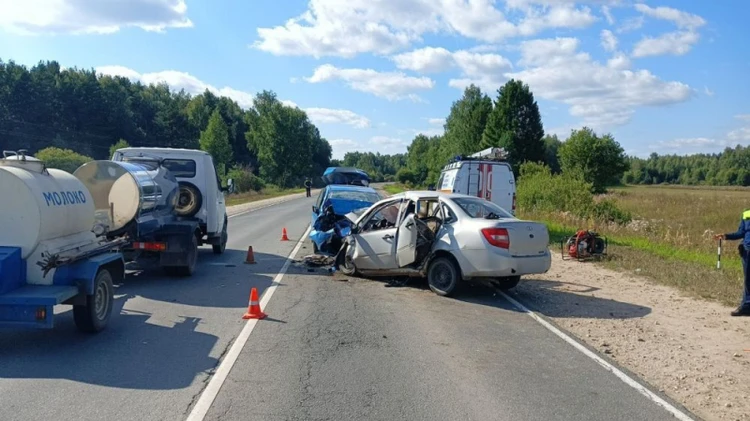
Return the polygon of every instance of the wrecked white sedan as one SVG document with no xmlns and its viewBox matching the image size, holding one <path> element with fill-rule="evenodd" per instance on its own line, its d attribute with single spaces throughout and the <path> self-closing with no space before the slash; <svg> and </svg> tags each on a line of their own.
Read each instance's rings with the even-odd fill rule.
<svg viewBox="0 0 750 421">
<path fill-rule="evenodd" d="M 443 296 L 455 294 L 465 280 L 487 280 L 502 289 L 510 289 L 518 284 L 522 275 L 546 273 L 551 265 L 551 254 L 548 247 L 549 233 L 545 224 L 518 219 L 494 203 L 477 197 L 431 191 L 411 191 L 398 194 L 378 202 L 362 213 L 346 215 L 354 223 L 336 259 L 341 272 L 350 276 L 357 274 L 365 276 L 425 276 L 432 291 Z"/>
</svg>

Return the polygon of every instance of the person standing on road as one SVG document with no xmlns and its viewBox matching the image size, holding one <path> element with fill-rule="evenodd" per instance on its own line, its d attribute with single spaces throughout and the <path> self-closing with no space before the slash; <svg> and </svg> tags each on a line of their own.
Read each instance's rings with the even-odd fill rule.
<svg viewBox="0 0 750 421">
<path fill-rule="evenodd" d="M 304 184 L 305 185 L 306 193 L 306 197 L 311 197 L 311 191 L 312 183 L 310 178 L 308 177 L 307 177 Z"/>
<path fill-rule="evenodd" d="M 732 316 L 750 316 L 750 209 L 744 211 L 737 231 L 733 233 L 719 234 L 715 235 L 714 239 L 740 240 L 744 241 L 738 245 L 738 250 L 742 261 L 744 277 L 744 288 L 742 301 L 738 308 L 731 313 Z"/>
</svg>

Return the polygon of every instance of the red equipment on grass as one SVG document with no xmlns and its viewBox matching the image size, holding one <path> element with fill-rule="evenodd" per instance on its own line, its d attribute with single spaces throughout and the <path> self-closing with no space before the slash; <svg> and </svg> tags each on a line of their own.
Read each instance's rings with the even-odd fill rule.
<svg viewBox="0 0 750 421">
<path fill-rule="evenodd" d="M 563 260 L 575 259 L 582 261 L 606 256 L 608 243 L 606 237 L 599 236 L 596 232 L 585 230 L 579 230 L 576 234 L 561 241 L 561 252 Z"/>
</svg>

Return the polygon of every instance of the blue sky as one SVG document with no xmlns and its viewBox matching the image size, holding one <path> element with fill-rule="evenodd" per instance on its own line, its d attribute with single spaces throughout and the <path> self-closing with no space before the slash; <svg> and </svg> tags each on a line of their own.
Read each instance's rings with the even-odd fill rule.
<svg viewBox="0 0 750 421">
<path fill-rule="evenodd" d="M 475 83 L 494 97 L 496 89 L 512 76 L 529 84 L 538 101 L 546 131 L 564 139 L 571 130 L 587 124 L 599 132 L 611 132 L 629 154 L 717 152 L 728 146 L 750 144 L 750 45 L 750 30 L 744 21 L 750 13 L 750 2 L 735 0 L 630 1 L 626 0 L 283 0 L 0 0 L 0 58 L 31 66 L 41 60 L 58 60 L 62 66 L 91 68 L 148 82 L 165 81 L 175 88 L 197 93 L 208 88 L 250 107 L 253 93 L 266 89 L 275 91 L 281 99 L 305 109 L 340 157 L 347 151 L 403 152 L 416 133 L 441 134 L 443 120 L 467 83 Z"/>
</svg>

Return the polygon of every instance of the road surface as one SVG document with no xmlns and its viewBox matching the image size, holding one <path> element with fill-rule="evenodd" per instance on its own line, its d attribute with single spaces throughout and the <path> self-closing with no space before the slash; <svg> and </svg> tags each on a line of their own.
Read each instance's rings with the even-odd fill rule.
<svg viewBox="0 0 750 421">
<path fill-rule="evenodd" d="M 292 263 L 265 309 L 270 318 L 258 322 L 208 411 L 205 420 L 443 420 L 670 420 L 673 416 L 486 287 L 473 286 L 455 300 L 437 297 L 416 280 L 406 285 L 334 276 Z M 117 287 L 115 313 L 107 330 L 93 337 L 75 332 L 71 311 L 61 307 L 54 331 L 0 331 L 0 420 L 185 420 L 244 325 L 243 319 L 251 286 L 262 292 L 271 284 L 309 224 L 312 199 L 301 198 L 231 218 L 227 253 L 215 257 L 209 247 L 201 250 L 199 269 L 194 278 L 165 278 L 157 271 L 136 272 Z M 254 248 L 257 265 L 243 265 L 248 245 Z M 309 241 L 299 251 L 298 258 L 312 251 Z M 287 229 L 291 242 L 280 241 L 282 227 Z"/>
</svg>

